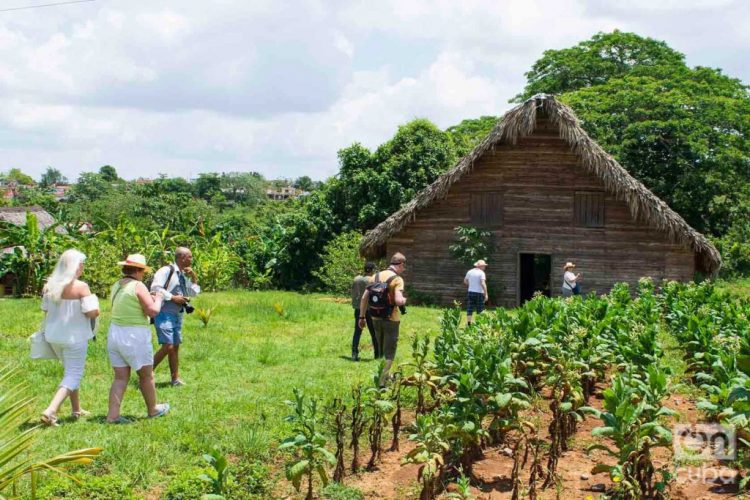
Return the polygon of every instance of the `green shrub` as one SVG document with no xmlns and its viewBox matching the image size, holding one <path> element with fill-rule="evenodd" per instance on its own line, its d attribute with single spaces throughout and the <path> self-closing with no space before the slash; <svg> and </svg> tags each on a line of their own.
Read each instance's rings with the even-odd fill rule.
<svg viewBox="0 0 750 500">
<path fill-rule="evenodd" d="M 267 498 L 272 486 L 267 466 L 260 462 L 254 461 L 241 461 L 229 465 L 225 486 L 225 498 L 235 500 L 258 500 Z M 205 474 L 211 476 L 214 472 L 208 468 L 200 468 L 196 467 L 182 471 L 171 480 L 162 498 L 166 500 L 200 500 L 201 496 L 210 492 L 210 484 L 199 477 Z"/>
<path fill-rule="evenodd" d="M 74 475 L 80 483 L 71 480 L 60 476 L 47 475 L 40 480 L 41 486 L 37 492 L 37 498 L 56 499 L 61 498 L 93 500 L 109 500 L 113 499 L 124 500 L 135 500 L 129 481 L 124 477 L 117 475 L 107 475 L 101 476 L 83 475 L 79 473 Z"/>
<path fill-rule="evenodd" d="M 170 482 L 163 496 L 163 500 L 199 500 L 203 494 L 208 493 L 210 488 L 209 484 L 198 477 L 204 474 L 210 474 L 209 469 L 203 468 L 193 468 L 180 471 Z"/>
<path fill-rule="evenodd" d="M 730 279 L 750 276 L 750 222 L 743 227 L 738 224 L 734 225 L 724 236 L 712 240 L 721 254 L 722 260 L 722 266 L 720 272 L 720 277 Z"/>
<path fill-rule="evenodd" d="M 364 499 L 363 493 L 358 489 L 353 487 L 349 487 L 339 483 L 331 482 L 322 492 L 322 497 L 329 500 L 360 500 Z"/>
<path fill-rule="evenodd" d="M 221 234 L 216 234 L 212 239 L 203 241 L 192 249 L 195 260 L 194 269 L 197 274 L 199 283 L 204 291 L 215 291 L 228 289 L 232 283 L 233 277 L 238 268 L 238 257 L 226 244 L 221 241 Z"/>
<path fill-rule="evenodd" d="M 347 295 L 350 291 L 353 278 L 363 272 L 365 260 L 359 254 L 359 247 L 361 240 L 361 235 L 355 231 L 351 231 L 338 236 L 326 245 L 321 257 L 323 262 L 319 269 L 311 273 L 318 280 L 320 289 L 340 295 Z"/>
<path fill-rule="evenodd" d="M 268 498 L 272 487 L 269 469 L 265 464 L 257 461 L 246 462 L 246 460 L 232 465 L 230 478 L 227 483 L 227 492 L 226 497 L 238 500 L 254 500 L 264 498 Z"/>
<path fill-rule="evenodd" d="M 91 291 L 101 297 L 108 297 L 111 287 L 121 276 L 121 268 L 116 264 L 123 258 L 118 248 L 110 243 L 105 241 L 101 238 L 96 238 L 92 237 L 80 239 L 75 246 L 87 256 L 85 263 L 84 273 L 81 279 L 88 283 Z"/>
<path fill-rule="evenodd" d="M 472 266 L 478 259 L 488 259 L 495 247 L 492 237 L 492 232 L 471 226 L 459 226 L 454 229 L 456 236 L 455 243 L 449 246 L 449 250 L 456 260 L 467 266 Z"/>
</svg>

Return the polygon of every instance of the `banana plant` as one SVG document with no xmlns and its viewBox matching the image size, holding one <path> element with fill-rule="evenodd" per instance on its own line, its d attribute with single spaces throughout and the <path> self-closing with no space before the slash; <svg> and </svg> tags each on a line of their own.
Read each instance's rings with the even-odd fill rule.
<svg viewBox="0 0 750 500">
<path fill-rule="evenodd" d="M 292 459 L 287 462 L 285 470 L 286 478 L 290 480 L 298 493 L 301 489 L 302 480 L 307 477 L 307 487 L 306 500 L 313 500 L 313 479 L 316 473 L 325 488 L 329 481 L 325 463 L 336 465 L 336 457 L 330 451 L 325 448 L 326 439 L 319 429 L 321 417 L 318 410 L 319 399 L 312 398 L 308 401 L 303 393 L 294 387 L 294 401 L 285 401 L 294 411 L 284 420 L 291 424 L 294 435 L 283 440 L 279 447 L 280 450 L 290 450 L 293 454 Z"/>
</svg>

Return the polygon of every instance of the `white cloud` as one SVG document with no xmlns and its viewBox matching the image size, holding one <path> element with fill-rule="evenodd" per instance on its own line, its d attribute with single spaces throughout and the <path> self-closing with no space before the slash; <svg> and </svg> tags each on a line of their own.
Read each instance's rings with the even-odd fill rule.
<svg viewBox="0 0 750 500">
<path fill-rule="evenodd" d="M 747 21 L 750 7 L 738 0 L 601 1 L 597 0 L 433 0 L 358 2 L 303 0 L 283 4 L 269 0 L 179 1 L 113 0 L 2 14 L 0 22 L 0 170 L 18 166 L 36 175 L 52 164 L 73 179 L 82 171 L 113 163 L 125 177 L 152 176 L 160 172 L 187 176 L 210 170 L 255 169 L 271 177 L 309 175 L 318 179 L 337 172 L 336 150 L 358 140 L 372 149 L 393 135 L 397 126 L 416 117 L 425 117 L 444 127 L 481 115 L 498 115 L 509 108 L 508 100 L 523 88 L 524 74 L 545 49 L 571 46 L 599 31 L 622 29 L 662 39 L 687 55 L 688 63 L 726 67 L 728 73 L 749 80 L 750 70 L 744 60 L 750 45 Z"/>
</svg>

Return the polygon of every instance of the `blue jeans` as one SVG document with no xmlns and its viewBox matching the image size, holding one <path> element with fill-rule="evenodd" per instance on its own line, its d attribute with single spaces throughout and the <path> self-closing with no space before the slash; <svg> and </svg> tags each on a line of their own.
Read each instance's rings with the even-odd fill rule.
<svg viewBox="0 0 750 500">
<path fill-rule="evenodd" d="M 360 309 L 354 309 L 355 327 L 352 342 L 352 356 L 358 356 L 359 350 L 359 346 L 362 330 L 359 326 L 358 321 L 360 314 Z M 379 346 L 376 338 L 371 315 L 368 312 L 365 316 L 367 325 L 372 341 L 374 352 L 374 358 L 377 359 L 381 357 Z"/>
<path fill-rule="evenodd" d="M 167 344 L 178 345 L 182 344 L 182 325 L 183 321 L 182 314 L 177 314 L 166 312 L 161 312 L 154 318 L 154 325 L 156 330 L 158 342 L 161 345 Z"/>
</svg>

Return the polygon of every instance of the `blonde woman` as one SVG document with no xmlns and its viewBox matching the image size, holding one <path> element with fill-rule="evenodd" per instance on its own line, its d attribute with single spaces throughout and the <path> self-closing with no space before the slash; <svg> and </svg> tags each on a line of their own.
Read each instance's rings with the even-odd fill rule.
<svg viewBox="0 0 750 500">
<path fill-rule="evenodd" d="M 163 300 L 162 293 L 156 293 L 152 296 L 142 281 L 146 272 L 151 270 L 142 254 L 131 254 L 125 261 L 117 263 L 122 267 L 123 278 L 113 285 L 111 293 L 112 301 L 112 314 L 108 337 L 108 351 L 111 365 L 114 371 L 114 380 L 110 389 L 107 422 L 118 424 L 131 422 L 120 414 L 121 403 L 125 393 L 132 370 L 137 372 L 139 379 L 139 386 L 145 402 L 149 418 L 164 416 L 170 409 L 169 403 L 157 404 L 153 367 L 153 351 L 149 318 L 154 318 L 160 311 Z"/>
<path fill-rule="evenodd" d="M 69 249 L 62 254 L 47 282 L 43 292 L 42 309 L 45 313 L 44 336 L 65 368 L 63 378 L 51 402 L 41 416 L 42 423 L 55 426 L 58 420 L 57 413 L 66 398 L 70 398 L 73 419 L 91 414 L 80 407 L 79 388 L 84 371 L 89 340 L 93 337 L 92 320 L 99 316 L 99 305 L 97 297 L 91 293 L 88 285 L 79 279 L 83 272 L 86 256 L 77 250 Z"/>
</svg>

